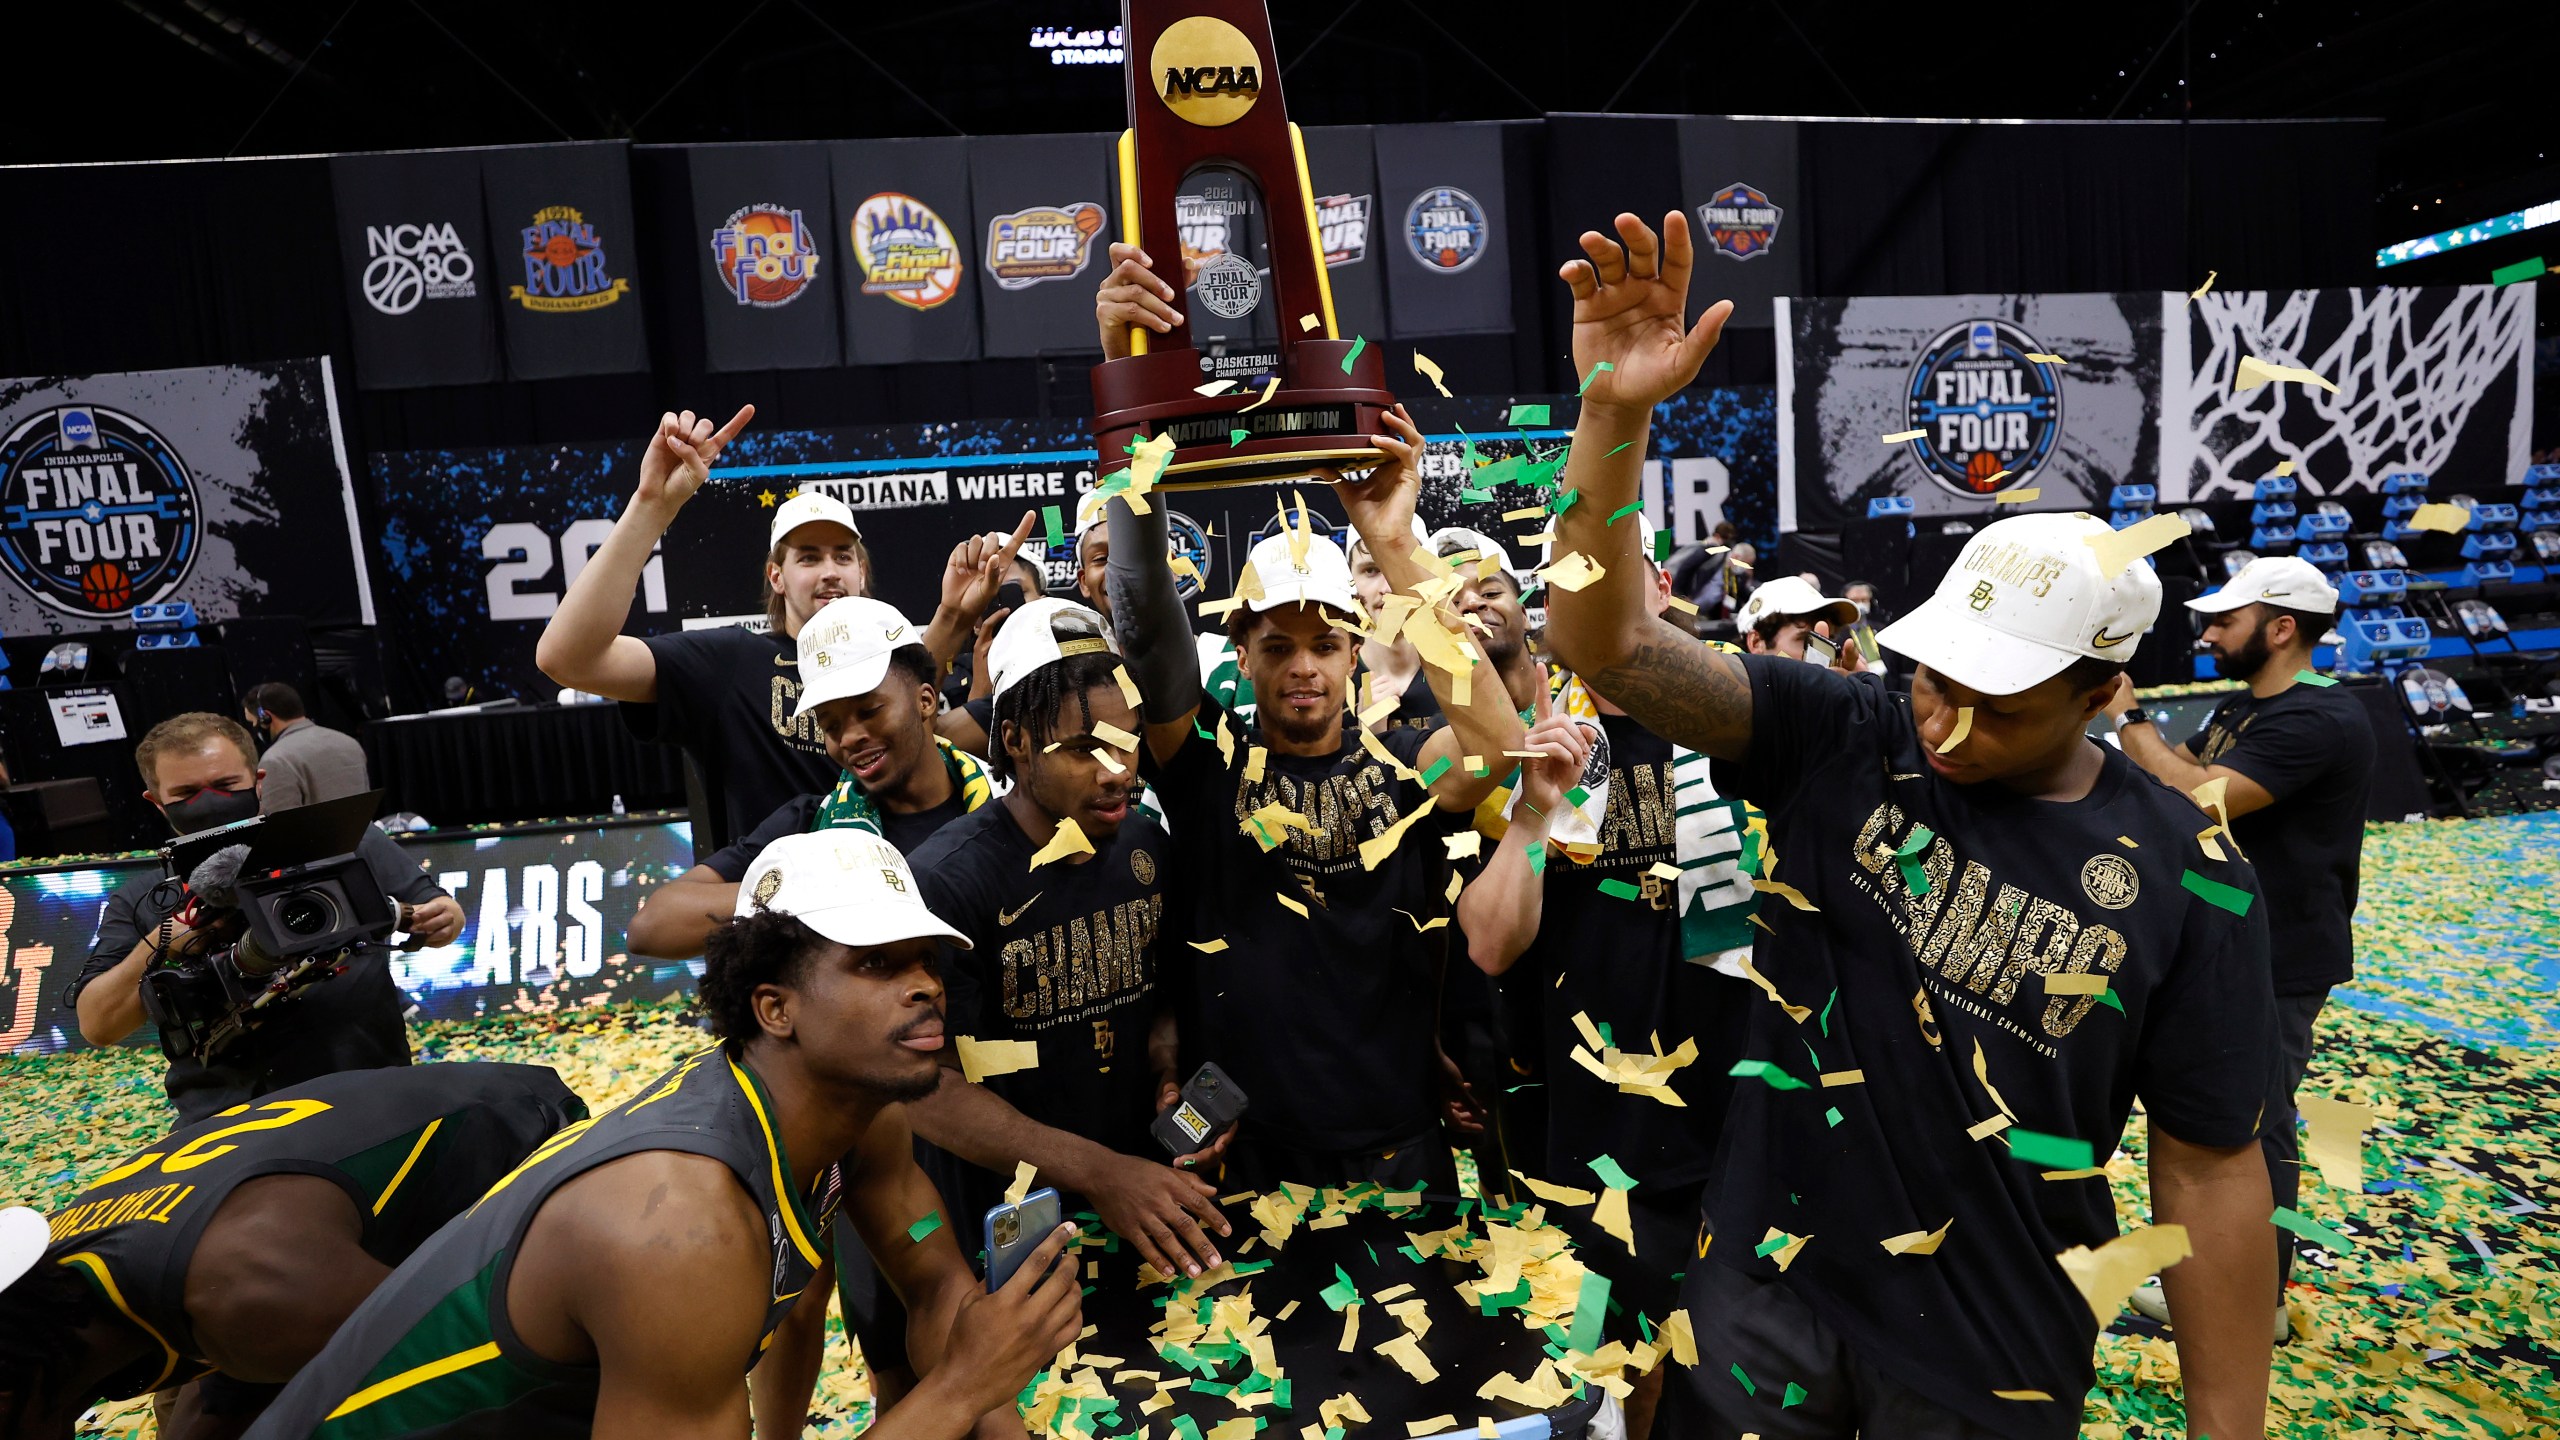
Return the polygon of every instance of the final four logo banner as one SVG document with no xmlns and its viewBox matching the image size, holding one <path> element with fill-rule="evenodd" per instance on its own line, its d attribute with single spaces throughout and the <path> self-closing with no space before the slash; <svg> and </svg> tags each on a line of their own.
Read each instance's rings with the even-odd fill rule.
<svg viewBox="0 0 2560 1440">
<path fill-rule="evenodd" d="M 629 291 L 628 277 L 612 277 L 602 235 L 574 206 L 546 206 L 534 212 L 532 223 L 521 228 L 524 284 L 509 287 L 509 298 L 527 310 L 539 313 L 570 313 L 601 308 L 618 302 Z"/>
</svg>

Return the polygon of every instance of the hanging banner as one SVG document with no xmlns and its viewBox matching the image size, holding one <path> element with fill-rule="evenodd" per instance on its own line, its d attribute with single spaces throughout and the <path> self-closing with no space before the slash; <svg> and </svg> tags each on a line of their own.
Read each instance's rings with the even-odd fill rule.
<svg viewBox="0 0 2560 1440">
<path fill-rule="evenodd" d="M 1373 133 L 1381 220 L 1388 259 L 1386 291 L 1392 334 L 1400 340 L 1452 334 L 1506 333 L 1513 329 L 1502 127 L 1496 123 L 1377 126 Z"/>
<path fill-rule="evenodd" d="M 2412 470 L 2432 475 L 2438 495 L 2513 485 L 2530 462 L 2536 286 L 2461 286 L 2206 293 L 2199 301 L 2177 292 L 2161 297 L 2165 344 L 2161 500 L 2243 498 L 2287 460 L 2304 496 L 2376 490 L 2388 474 Z M 2293 379 L 2236 389 L 2239 363 L 2243 357 L 2309 370 L 2337 387 L 2335 394 Z"/>
<path fill-rule="evenodd" d="M 993 357 L 1099 352 L 1093 292 L 1109 269 L 1108 246 L 1120 236 L 1111 136 L 1094 134 L 974 138 L 970 143 L 970 181 L 976 228 L 973 239 L 984 354 Z"/>
<path fill-rule="evenodd" d="M 680 875 L 693 864 L 689 823 L 635 820 L 609 825 L 521 827 L 488 834 L 393 837 L 463 908 L 464 928 L 449 945 L 391 957 L 392 976 L 426 1019 L 454 1019 L 666 998 L 693 993 L 701 962 L 657 962 L 628 955 L 627 928 L 651 887 Z M 50 1053 L 86 1047 L 62 997 L 88 957 L 107 895 L 127 884 L 160 878 L 160 863 L 146 859 L 72 869 L 0 870 L 0 1055 Z M 156 1033 L 147 1024 L 129 1044 L 150 1046 Z"/>
<path fill-rule="evenodd" d="M 845 252 L 835 237 L 826 149 L 801 143 L 687 147 L 698 258 L 706 264 L 701 289 L 708 369 L 716 371 L 830 368 L 842 363 L 835 293 Z"/>
<path fill-rule="evenodd" d="M 232 620 L 246 613 L 373 624 L 330 362 L 321 358 L 252 365 L 0 381 L 0 631 L 14 636 L 100 629 L 123 623 L 138 604 L 185 602 L 201 621 Z"/>
<path fill-rule="evenodd" d="M 1377 174 L 1372 126 L 1327 126 L 1302 130 L 1319 231 L 1339 337 L 1367 336 L 1375 343 L 1388 336 L 1384 282 L 1388 233 L 1379 223 Z"/>
<path fill-rule="evenodd" d="M 2143 293 L 1781 299 L 1776 305 L 1780 418 L 1779 493 L 1781 530 L 1834 530 L 1882 496 L 1908 497 L 1918 516 L 1984 514 L 2004 492 L 2034 489 L 2033 509 L 2105 511 L 2113 485 L 2151 482 L 2158 472 L 2160 306 L 2157 294 Z"/>
<path fill-rule="evenodd" d="M 495 289 L 510 379 L 538 379 L 647 370 L 648 356 L 641 307 L 633 293 L 637 261 L 626 143 L 617 141 L 494 149 L 483 152 L 483 187 Z"/>
<path fill-rule="evenodd" d="M 1681 193 L 1697 256 L 1691 291 L 1706 303 L 1729 298 L 1736 304 L 1731 326 L 1765 329 L 1774 323 L 1773 300 L 1802 291 L 1800 257 L 1808 224 L 1798 187 L 1797 123 L 1783 120 L 1747 120 L 1692 116 L 1677 121 Z"/>
<path fill-rule="evenodd" d="M 490 383 L 502 379 L 494 295 L 507 277 L 492 266 L 483 214 L 480 151 L 451 150 L 332 157 L 330 164 L 357 384 L 365 390 Z"/>
<path fill-rule="evenodd" d="M 978 261 L 969 176 L 970 141 L 961 137 L 836 142 L 828 147 L 842 267 L 838 274 L 848 364 L 885 365 L 975 359 L 979 354 L 978 300 L 972 273 Z"/>
</svg>

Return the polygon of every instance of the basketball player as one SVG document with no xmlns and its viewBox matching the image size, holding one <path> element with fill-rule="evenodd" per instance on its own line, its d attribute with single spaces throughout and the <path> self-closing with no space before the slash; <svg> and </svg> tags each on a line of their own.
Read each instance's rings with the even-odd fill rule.
<svg viewBox="0 0 2560 1440">
<path fill-rule="evenodd" d="M 1074 1230 L 1062 1225 L 999 1293 L 986 1293 L 968 1269 L 937 1194 L 918 1168 L 902 1106 L 936 1086 L 943 1035 L 935 940 L 967 942 L 926 910 L 905 860 L 876 833 L 847 829 L 783 838 L 757 858 L 736 919 L 711 938 L 701 1000 L 720 1041 L 608 1114 L 562 1132 L 397 1270 L 270 1408 L 253 1437 L 556 1436 L 745 1437 L 750 1423 L 739 1382 L 795 1307 L 824 1307 L 822 1236 L 841 1202 L 907 1306 L 923 1383 L 870 1431 L 882 1439 L 1023 1433 L 1011 1399 L 1080 1329 L 1076 1266 L 1055 1264 Z M 796 1434 L 798 1414 L 774 1422 Z"/>
<path fill-rule="evenodd" d="M 97 1403 L 192 1386 L 175 1408 L 177 1434 L 237 1434 L 277 1386 L 293 1377 L 396 1265 L 555 1132 L 587 1111 L 550 1069 L 522 1064 L 458 1063 L 347 1072 L 310 1080 L 185 1126 L 100 1177 L 50 1220 L 25 1207 L 0 1211 L 0 1437 L 70 1437 L 80 1416 Z"/>
</svg>

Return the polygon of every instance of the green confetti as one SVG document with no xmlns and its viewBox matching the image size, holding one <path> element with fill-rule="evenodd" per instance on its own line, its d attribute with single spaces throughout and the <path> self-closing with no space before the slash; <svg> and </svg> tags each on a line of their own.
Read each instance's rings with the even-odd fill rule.
<svg viewBox="0 0 2560 1440">
<path fill-rule="evenodd" d="M 928 1213 L 908 1227 L 907 1232 L 911 1241 L 919 1243 L 943 1226 L 943 1216 L 938 1209 Z"/>
<path fill-rule="evenodd" d="M 1524 1275 L 1510 1290 L 1496 1294 L 1479 1292 L 1478 1302 L 1480 1313 L 1487 1316 L 1497 1315 L 1501 1309 L 1525 1304 L 1532 1296 L 1535 1289 Z"/>
<path fill-rule="evenodd" d="M 1331 1310 L 1338 1312 L 1361 1299 L 1361 1293 L 1357 1285 L 1340 1266 L 1336 1265 L 1333 1270 L 1337 1278 L 1334 1284 L 1326 1287 L 1319 1295 Z"/>
<path fill-rule="evenodd" d="M 2494 269 L 2490 275 L 2493 285 L 2500 287 L 2515 283 L 2536 279 L 2545 272 L 2543 257 L 2536 256 Z"/>
<path fill-rule="evenodd" d="M 1367 344 L 1365 336 L 1356 336 L 1351 348 L 1345 355 L 1341 363 L 1341 371 L 1347 375 L 1351 373 L 1355 362 L 1365 349 Z"/>
<path fill-rule="evenodd" d="M 2111 986 L 2109 989 L 2099 992 L 2097 999 L 2099 1003 L 2114 1009 L 2120 1014 L 2126 1013 L 2123 1003 Z"/>
<path fill-rule="evenodd" d="M 1604 459 L 1612 457 L 1638 443 L 1631 440 L 1620 444 L 1604 455 Z"/>
<path fill-rule="evenodd" d="M 1043 506 L 1042 516 L 1046 529 L 1047 544 L 1053 549 L 1060 547 L 1064 544 L 1065 537 L 1062 514 L 1059 507 L 1055 505 Z"/>
<path fill-rule="evenodd" d="M 1547 849 L 1544 841 L 1531 842 L 1527 850 L 1527 860 L 1533 874 L 1542 874 L 1547 865 Z"/>
<path fill-rule="evenodd" d="M 1828 1125 L 1835 1128 L 1843 1122 L 1844 1118 L 1842 1112 L 1836 1107 L 1831 1107 L 1826 1110 L 1826 1120 Z"/>
<path fill-rule="evenodd" d="M 1550 422 L 1550 406 L 1543 404 L 1515 404 L 1510 408 L 1508 423 L 1514 426 L 1547 426 Z"/>
<path fill-rule="evenodd" d="M 2046 1168 L 2061 1169 L 2088 1169 L 2095 1165 L 2092 1146 L 2088 1141 L 2051 1135 L 2013 1127 L 2002 1134 L 2010 1145 L 2012 1158 Z"/>
<path fill-rule="evenodd" d="M 1588 1162 L 1589 1166 L 1609 1189 L 1632 1190 L 1639 1184 L 1611 1155 L 1603 1154 Z"/>
<path fill-rule="evenodd" d="M 1578 808 L 1589 799 L 1589 790 L 1585 787 L 1578 785 L 1565 793 L 1564 798 L 1569 806 Z"/>
<path fill-rule="evenodd" d="M 1599 1349 L 1607 1314 L 1611 1282 L 1598 1271 L 1586 1270 L 1577 1300 L 1574 1322 L 1567 1343 L 1572 1351 L 1589 1354 Z"/>
<path fill-rule="evenodd" d="M 1443 755 L 1420 773 L 1420 783 L 1427 787 L 1433 784 L 1454 765 L 1450 757 Z"/>
<path fill-rule="evenodd" d="M 1615 369 L 1613 362 L 1601 361 L 1596 363 L 1591 372 L 1584 377 L 1577 391 L 1577 399 L 1586 394 L 1600 374 L 1611 372 Z"/>
<path fill-rule="evenodd" d="M 1790 1381 L 1786 1386 L 1780 1408 L 1790 1408 L 1803 1402 L 1807 1397 L 1808 1393 L 1800 1384 Z"/>
<path fill-rule="evenodd" d="M 1631 514 L 1639 512 L 1643 508 L 1642 501 L 1638 500 L 1621 507 L 1609 515 L 1604 523 L 1612 527 L 1617 520 Z"/>
<path fill-rule="evenodd" d="M 1557 495 L 1547 503 L 1552 514 L 1560 518 L 1579 500 L 1580 491 L 1575 489 L 1560 490 Z"/>
<path fill-rule="evenodd" d="M 1600 881 L 1597 887 L 1600 893 L 1624 900 L 1634 901 L 1644 899 L 1641 887 L 1615 878 Z"/>
<path fill-rule="evenodd" d="M 1248 438 L 1251 432 L 1246 428 L 1239 427 L 1231 430 L 1230 444 L 1232 448 L 1240 445 L 1244 439 Z"/>
<path fill-rule="evenodd" d="M 1655 532 L 1652 558 L 1657 565 L 1667 563 L 1673 548 L 1673 533 L 1667 529 L 1660 529 Z"/>
<path fill-rule="evenodd" d="M 2290 1208 L 2280 1206 L 2275 1208 L 2270 1217 L 2272 1223 L 2302 1238 L 2339 1252 L 2350 1252 L 2357 1248 L 2352 1239 Z"/>
<path fill-rule="evenodd" d="M 1744 1389 L 1747 1395 L 1756 1396 L 1756 1387 L 1741 1365 L 1737 1362 L 1731 1366 L 1730 1373 Z"/>
<path fill-rule="evenodd" d="M 1797 1079 L 1772 1063 L 1761 1060 L 1747 1059 L 1736 1063 L 1728 1073 L 1736 1077 L 1761 1080 L 1772 1088 L 1780 1090 L 1799 1090 L 1811 1088 L 1806 1082 Z"/>
<path fill-rule="evenodd" d="M 2300 671 L 2293 677 L 2297 683 L 2323 688 L 2333 687 L 2338 683 L 2335 679 L 2312 670 L 2306 669 Z"/>
<path fill-rule="evenodd" d="M 1797 1237 L 1781 1232 L 1772 1235 L 1756 1246 L 1753 1253 L 1756 1257 L 1765 1258 L 1795 1243 Z"/>
<path fill-rule="evenodd" d="M 1820 1013 L 1819 1022 L 1821 1035 L 1825 1038 L 1829 1038 L 1828 1017 L 1837 1000 L 1839 992 L 1835 986 Z"/>
<path fill-rule="evenodd" d="M 2236 915 L 2246 916 L 2254 899 L 2252 892 L 2211 879 L 2190 869 L 2183 873 L 2181 885 L 2209 903 Z"/>
</svg>

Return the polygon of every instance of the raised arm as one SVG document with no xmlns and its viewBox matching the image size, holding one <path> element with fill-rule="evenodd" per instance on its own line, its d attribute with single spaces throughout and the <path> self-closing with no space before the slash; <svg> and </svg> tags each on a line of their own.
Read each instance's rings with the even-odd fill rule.
<svg viewBox="0 0 2560 1440">
<path fill-rule="evenodd" d="M 920 639 L 934 658 L 937 676 L 948 674 L 960 650 L 967 644 L 1017 555 L 1039 523 L 1039 512 L 1026 510 L 1010 539 L 996 532 L 970 536 L 957 544 L 946 561 L 936 613 L 922 631 Z"/>
<path fill-rule="evenodd" d="M 2234 1439 L 2264 1435 L 2270 1364 L 2267 1298 L 2277 1290 L 2274 1231 L 2268 1220 L 2273 1204 L 2267 1165 L 2259 1144 L 2217 1149 L 2189 1144 L 2164 1131 L 2155 1120 L 2149 1129 L 2150 1174 L 2156 1222 L 2186 1226 L 2192 1248 L 2190 1258 L 2163 1271 L 2160 1279 L 2176 1325 L 2174 1335 L 2183 1383 L 2188 1433 Z"/>
<path fill-rule="evenodd" d="M 1457 703 L 1455 677 L 1427 663 L 1422 672 L 1450 723 L 1432 734 L 1419 754 L 1427 766 L 1445 757 L 1452 762 L 1432 788 L 1443 810 L 1470 811 L 1497 787 L 1502 768 L 1490 763 L 1504 751 L 1520 749 L 1523 727 L 1494 666 L 1480 655 L 1473 665 L 1465 703 Z M 1373 559 L 1397 593 L 1413 596 L 1432 575 L 1419 558 L 1413 527 L 1420 482 L 1421 434 L 1400 404 L 1384 417 L 1389 433 L 1370 437 L 1387 460 L 1360 477 L 1335 480 L 1335 492 Z M 1480 777 L 1461 762 L 1467 755 L 1485 757 L 1487 773 Z M 1415 615 L 1407 625 L 1438 624 L 1437 615 Z"/>
<path fill-rule="evenodd" d="M 668 412 L 642 452 L 640 480 L 629 503 L 604 542 L 569 586 L 537 643 L 536 663 L 545 675 L 562 685 L 619 700 L 649 703 L 657 697 L 655 656 L 640 639 L 622 634 L 634 593 L 653 550 L 687 500 L 701 487 L 717 454 L 753 419 L 754 407 L 747 404 L 716 432 L 707 416 Z"/>
<path fill-rule="evenodd" d="M 707 865 L 698 864 L 680 876 L 653 887 L 633 917 L 627 935 L 629 953 L 635 956 L 656 959 L 689 959 L 702 954 L 710 932 L 735 913 L 738 885 Z"/>
<path fill-rule="evenodd" d="M 1168 524 L 1164 505 L 1154 504 L 1147 515 L 1138 515 L 1116 495 L 1105 504 L 1110 536 L 1106 580 L 1112 602 L 1114 627 L 1127 670 L 1140 688 L 1147 743 L 1158 762 L 1167 761 L 1188 737 L 1202 697 L 1199 661 L 1169 562 Z"/>
<path fill-rule="evenodd" d="M 1569 262 L 1559 272 L 1574 293 L 1573 346 L 1576 371 L 1588 379 L 1563 480 L 1577 497 L 1558 521 L 1558 556 L 1580 552 L 1603 569 L 1602 578 L 1577 590 L 1549 587 L 1547 639 L 1557 658 L 1596 690 L 1661 736 L 1719 758 L 1742 759 L 1750 740 L 1751 689 L 1740 662 L 1708 647 L 1659 616 L 1650 600 L 1637 526 L 1606 522 L 1638 497 L 1652 407 L 1693 381 L 1731 312 L 1730 302 L 1713 304 L 1691 328 L 1682 324 L 1693 254 L 1685 216 L 1672 212 L 1660 237 L 1631 214 L 1616 217 L 1617 240 L 1587 231 L 1580 239 L 1586 258 Z"/>
<path fill-rule="evenodd" d="M 1527 734 L 1524 749 L 1543 751 L 1548 758 L 1522 762 L 1520 791 L 1504 837 L 1480 874 L 1461 891 L 1456 917 L 1467 938 L 1470 960 L 1487 975 L 1503 975 L 1536 938 L 1543 919 L 1543 875 L 1529 864 L 1530 849 L 1549 838 L 1549 818 L 1566 788 L 1581 775 L 1592 745 L 1588 730 L 1570 717 L 1555 715 L 1548 692 L 1541 686 L 1536 699 L 1538 722 Z"/>
<path fill-rule="evenodd" d="M 1012 1398 L 1077 1335 L 1082 1325 L 1078 1267 L 1071 1261 L 1058 1263 L 1073 1227 L 1061 1226 L 998 1293 L 987 1294 L 963 1258 L 956 1236 L 961 1219 L 950 1215 L 920 1240 L 910 1237 L 913 1224 L 942 1209 L 944 1201 L 914 1161 L 912 1135 L 903 1111 L 893 1106 L 874 1121 L 854 1156 L 846 1203 L 850 1217 L 877 1264 L 909 1312 L 908 1342 L 921 1384 L 868 1433 L 882 1440 L 922 1440 L 966 1434 L 1019 1436 L 1024 1433 Z"/>
</svg>

